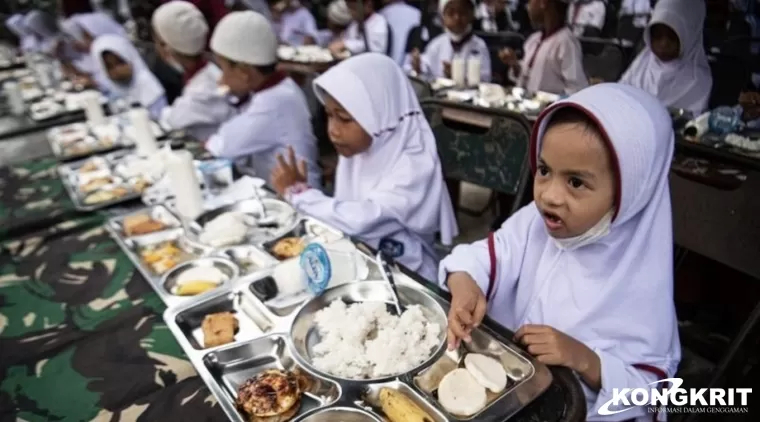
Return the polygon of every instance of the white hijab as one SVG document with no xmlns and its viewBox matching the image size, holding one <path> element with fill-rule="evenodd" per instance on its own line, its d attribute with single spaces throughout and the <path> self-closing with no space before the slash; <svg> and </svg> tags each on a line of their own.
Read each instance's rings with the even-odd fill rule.
<svg viewBox="0 0 760 422">
<path fill-rule="evenodd" d="M 445 185 L 434 136 L 425 118 L 413 89 L 403 71 L 391 58 L 379 53 L 366 53 L 346 60 L 315 79 L 314 86 L 317 97 L 324 104 L 324 94 L 329 95 L 344 107 L 372 138 L 372 144 L 368 150 L 350 158 L 340 157 L 336 171 L 335 198 L 339 200 L 371 200 L 413 233 L 431 238 L 440 231 L 443 244 L 449 244 L 458 233 L 454 211 Z"/>
<path fill-rule="evenodd" d="M 19 46 L 23 52 L 32 52 L 39 46 L 34 35 L 26 26 L 24 22 L 24 14 L 14 14 L 5 21 L 7 28 L 14 33 L 19 40 Z"/>
<path fill-rule="evenodd" d="M 55 20 L 51 15 L 39 10 L 33 10 L 26 15 L 23 22 L 27 29 L 37 37 L 39 48 L 43 53 L 52 54 L 59 41 L 59 29 Z"/>
<path fill-rule="evenodd" d="M 91 48 L 92 59 L 96 64 L 98 72 L 108 75 L 102 57 L 103 52 L 110 52 L 116 54 L 131 65 L 134 77 L 128 87 L 114 83 L 111 79 L 107 78 L 106 90 L 131 101 L 140 103 L 143 107 L 149 107 L 164 95 L 164 89 L 145 63 L 137 50 L 128 39 L 117 35 L 109 34 L 98 37 L 94 42 Z"/>
<path fill-rule="evenodd" d="M 712 76 L 703 46 L 703 28 L 706 11 L 704 1 L 684 0 L 660 0 L 655 6 L 649 26 L 659 23 L 669 26 L 678 36 L 681 48 L 679 58 L 667 63 L 661 62 L 651 50 L 650 29 L 644 31 L 644 39 L 648 47 L 641 51 L 622 77 L 621 82 L 641 88 L 655 96 L 668 107 L 683 108 L 697 115 L 706 109 L 712 85 Z"/>
<path fill-rule="evenodd" d="M 76 14 L 67 20 L 73 22 L 73 26 L 72 30 L 67 32 L 79 41 L 83 41 L 83 30 L 90 34 L 93 39 L 103 35 L 112 34 L 119 35 L 123 37 L 127 37 L 127 33 L 121 25 L 107 14 L 102 12 L 92 12 L 94 13 Z"/>
</svg>

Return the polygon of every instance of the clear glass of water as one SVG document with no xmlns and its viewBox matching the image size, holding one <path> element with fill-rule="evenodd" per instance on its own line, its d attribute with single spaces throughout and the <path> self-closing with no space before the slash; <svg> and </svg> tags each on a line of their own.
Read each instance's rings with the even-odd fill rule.
<svg viewBox="0 0 760 422">
<path fill-rule="evenodd" d="M 205 160 L 200 163 L 199 167 L 203 180 L 204 187 L 207 194 L 213 195 L 217 194 L 232 184 L 233 180 L 232 163 L 230 160 L 221 158 L 214 158 L 216 159 Z"/>
</svg>

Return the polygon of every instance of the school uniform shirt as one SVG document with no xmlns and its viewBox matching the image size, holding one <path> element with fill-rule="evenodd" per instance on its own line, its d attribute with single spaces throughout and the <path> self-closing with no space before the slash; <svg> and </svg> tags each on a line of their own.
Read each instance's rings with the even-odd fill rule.
<svg viewBox="0 0 760 422">
<path fill-rule="evenodd" d="M 533 33 L 524 43 L 524 56 L 520 63 L 520 71 L 519 76 L 511 69 L 509 77 L 520 86 L 532 92 L 541 91 L 557 94 L 571 94 L 588 86 L 588 81 L 583 68 L 583 56 L 580 43 L 568 27 L 563 27 L 553 34 L 545 35 L 540 31 Z"/>
<path fill-rule="evenodd" d="M 380 13 L 374 13 L 366 19 L 364 23 L 364 28 L 366 32 L 366 40 L 367 44 L 365 45 L 365 37 L 360 31 L 360 26 L 356 21 L 352 21 L 347 28 L 344 34 L 344 46 L 353 54 L 359 54 L 367 51 L 366 46 L 369 45 L 369 51 L 376 52 L 383 54 L 388 54 L 389 28 L 387 21 Z"/>
<path fill-rule="evenodd" d="M 582 36 L 584 32 L 587 28 L 593 28 L 601 31 L 604 26 L 606 15 L 606 3 L 602 0 L 593 0 L 589 1 L 576 1 L 571 3 L 568 8 L 567 15 L 567 23 L 576 36 Z"/>
<path fill-rule="evenodd" d="M 308 168 L 308 182 L 317 188 L 321 187 L 321 172 L 317 163 L 318 155 L 316 140 L 312 129 L 310 112 L 303 91 L 293 80 L 280 73 L 276 73 L 269 78 L 272 85 L 253 93 L 248 103 L 241 106 L 241 112 L 221 125 L 218 131 L 210 137 L 205 148 L 216 156 L 234 160 L 245 159 L 252 172 L 257 176 L 270 181 L 272 171 L 276 166 L 276 154 L 287 155 L 287 146 L 292 146 L 299 160 L 305 160 Z"/>
<path fill-rule="evenodd" d="M 306 36 L 309 36 L 317 40 L 318 32 L 315 18 L 306 7 L 301 6 L 295 10 L 283 13 L 281 20 L 279 24 L 278 36 L 281 42 L 294 46 L 300 46 L 304 45 Z"/>
<path fill-rule="evenodd" d="M 163 109 L 161 116 L 161 124 L 173 129 L 185 129 L 193 138 L 203 141 L 208 140 L 219 128 L 221 124 L 235 116 L 237 112 L 225 95 L 220 95 L 218 91 L 218 81 L 221 75 L 220 69 L 214 63 L 207 63 L 191 74 L 184 74 L 187 81 L 180 96 L 171 105 Z"/>
<path fill-rule="evenodd" d="M 706 110 L 712 85 L 712 76 L 703 45 L 703 26 L 706 10 L 703 2 L 692 2 L 688 0 L 661 0 L 655 5 L 649 27 L 657 23 L 664 24 L 674 30 L 680 41 L 681 49 L 679 58 L 667 63 L 661 62 L 650 49 L 650 31 L 644 31 L 644 39 L 647 46 L 639 54 L 623 75 L 620 82 L 640 88 L 655 96 L 667 107 L 686 109 L 696 116 Z"/>
<path fill-rule="evenodd" d="M 421 18 L 421 12 L 416 8 L 405 3 L 401 0 L 389 4 L 382 9 L 379 13 L 384 16 L 391 28 L 391 32 L 393 40 L 390 57 L 394 59 L 399 65 L 403 64 L 405 57 L 407 39 L 410 32 L 414 27 L 420 24 Z"/>
<path fill-rule="evenodd" d="M 466 61 L 474 57 L 480 58 L 481 63 L 481 82 L 491 82 L 491 69 L 490 54 L 487 46 L 484 40 L 477 36 L 472 34 L 465 40 L 460 43 L 453 42 L 448 34 L 444 33 L 434 38 L 426 47 L 421 56 L 421 75 L 434 78 L 444 77 L 444 62 L 451 63 L 452 59 L 457 55 L 463 56 Z M 403 68 L 408 72 L 412 71 L 411 56 L 408 55 Z"/>
<path fill-rule="evenodd" d="M 467 272 L 487 296 L 489 316 L 513 331 L 527 324 L 548 325 L 582 342 L 599 356 L 601 367 L 601 390 L 595 392 L 582 383 L 586 397 L 587 419 L 597 421 L 633 420 L 651 422 L 653 416 L 646 407 L 634 407 L 622 415 L 603 416 L 598 413 L 600 407 L 613 398 L 613 389 L 659 388 L 648 384 L 674 375 L 680 360 L 680 347 L 673 298 L 672 220 L 668 177 L 674 149 L 674 136 L 669 113 L 654 97 L 636 88 L 620 84 L 602 84 L 591 87 L 553 105 L 538 118 L 531 138 L 530 159 L 534 172 L 547 124 L 554 111 L 563 107 L 573 107 L 592 117 L 606 134 L 618 175 L 616 204 L 610 225 L 593 236 L 572 238 L 573 245 L 550 236 L 536 204 L 530 203 L 511 216 L 493 235 L 493 254 L 489 253 L 488 240 L 458 246 L 440 263 L 439 284 L 446 289 L 447 273 Z M 624 406 L 609 406 L 611 411 L 621 410 Z"/>
<path fill-rule="evenodd" d="M 91 48 L 92 59 L 96 63 L 97 71 L 103 75 L 107 75 L 102 57 L 103 52 L 111 52 L 118 56 L 132 67 L 132 79 L 128 85 L 118 84 L 106 76 L 104 82 L 106 91 L 109 96 L 122 99 L 131 104 L 137 103 L 146 108 L 154 120 L 158 120 L 162 109 L 167 105 L 165 94 L 163 87 L 142 59 L 139 53 L 129 40 L 119 35 L 108 34 L 96 38 Z"/>
<path fill-rule="evenodd" d="M 367 53 L 347 59 L 314 80 L 315 94 L 323 102 L 326 94 L 336 99 L 372 138 L 372 143 L 368 150 L 350 157 L 339 157 L 336 173 L 334 197 L 329 197 L 316 189 L 292 190 L 285 196 L 293 206 L 302 213 L 313 216 L 382 251 L 410 269 L 429 279 L 435 276 L 438 262 L 437 255 L 433 247 L 436 233 L 440 233 L 442 242 L 448 245 L 457 234 L 455 214 L 444 182 L 441 164 L 438 157 L 435 139 L 407 77 L 398 65 L 389 57 L 376 53 Z"/>
</svg>

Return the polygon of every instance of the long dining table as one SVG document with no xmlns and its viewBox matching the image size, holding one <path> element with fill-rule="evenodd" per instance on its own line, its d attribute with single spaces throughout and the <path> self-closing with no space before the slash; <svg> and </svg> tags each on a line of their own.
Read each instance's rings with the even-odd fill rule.
<svg viewBox="0 0 760 422">
<path fill-rule="evenodd" d="M 103 222 L 113 211 L 79 212 L 69 199 L 56 171 L 58 163 L 54 157 L 45 156 L 0 167 L 0 421 L 219 421 L 227 418 L 161 318 L 166 306 L 103 228 Z M 519 421 L 581 421 L 586 419 L 585 400 L 579 382 L 573 373 L 563 368 L 552 368 L 553 382 L 546 392 L 510 420 Z M 204 149 L 188 145 L 199 156 Z"/>
</svg>

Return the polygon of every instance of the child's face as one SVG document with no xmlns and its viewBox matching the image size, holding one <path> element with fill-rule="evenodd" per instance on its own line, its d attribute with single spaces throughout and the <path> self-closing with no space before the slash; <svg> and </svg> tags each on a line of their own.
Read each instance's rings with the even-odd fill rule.
<svg viewBox="0 0 760 422">
<path fill-rule="evenodd" d="M 363 18 L 367 18 L 373 11 L 373 6 L 371 0 L 367 0 L 363 1 L 364 7 L 364 12 L 362 17 L 361 9 L 357 0 L 348 0 L 345 2 L 354 21 L 359 21 Z"/>
<path fill-rule="evenodd" d="M 474 9 L 470 0 L 451 0 L 445 7 L 443 13 L 443 23 L 446 28 L 447 29 L 455 34 L 460 35 L 465 33 L 474 20 Z"/>
<path fill-rule="evenodd" d="M 116 83 L 122 85 L 128 85 L 132 79 L 132 66 L 119 56 L 111 52 L 104 52 L 102 55 L 103 62 L 110 79 Z"/>
<path fill-rule="evenodd" d="M 250 73 L 247 66 L 240 64 L 234 63 L 221 56 L 217 55 L 215 60 L 222 71 L 221 83 L 229 87 L 231 94 L 240 97 L 247 95 L 252 91 L 251 86 Z"/>
<path fill-rule="evenodd" d="M 669 27 L 663 24 L 653 24 L 650 28 L 651 48 L 652 51 L 658 59 L 664 62 L 668 62 L 677 59 L 680 53 L 680 42 L 676 33 Z"/>
<path fill-rule="evenodd" d="M 583 123 L 558 123 L 549 128 L 544 136 L 534 183 L 534 200 L 542 215 L 549 234 L 556 238 L 566 238 L 578 236 L 590 229 L 614 207 L 615 187 L 615 177 L 610 158 L 610 153 L 597 132 Z"/>
<path fill-rule="evenodd" d="M 372 143 L 372 139 L 353 117 L 334 99 L 330 95 L 325 95 L 325 101 L 324 105 L 328 119 L 328 134 L 336 150 L 341 156 L 350 157 L 368 150 Z"/>
<path fill-rule="evenodd" d="M 545 6 L 545 0 L 529 0 L 526 6 L 527 13 L 530 21 L 534 28 L 540 28 L 543 23 L 544 10 Z"/>
</svg>

